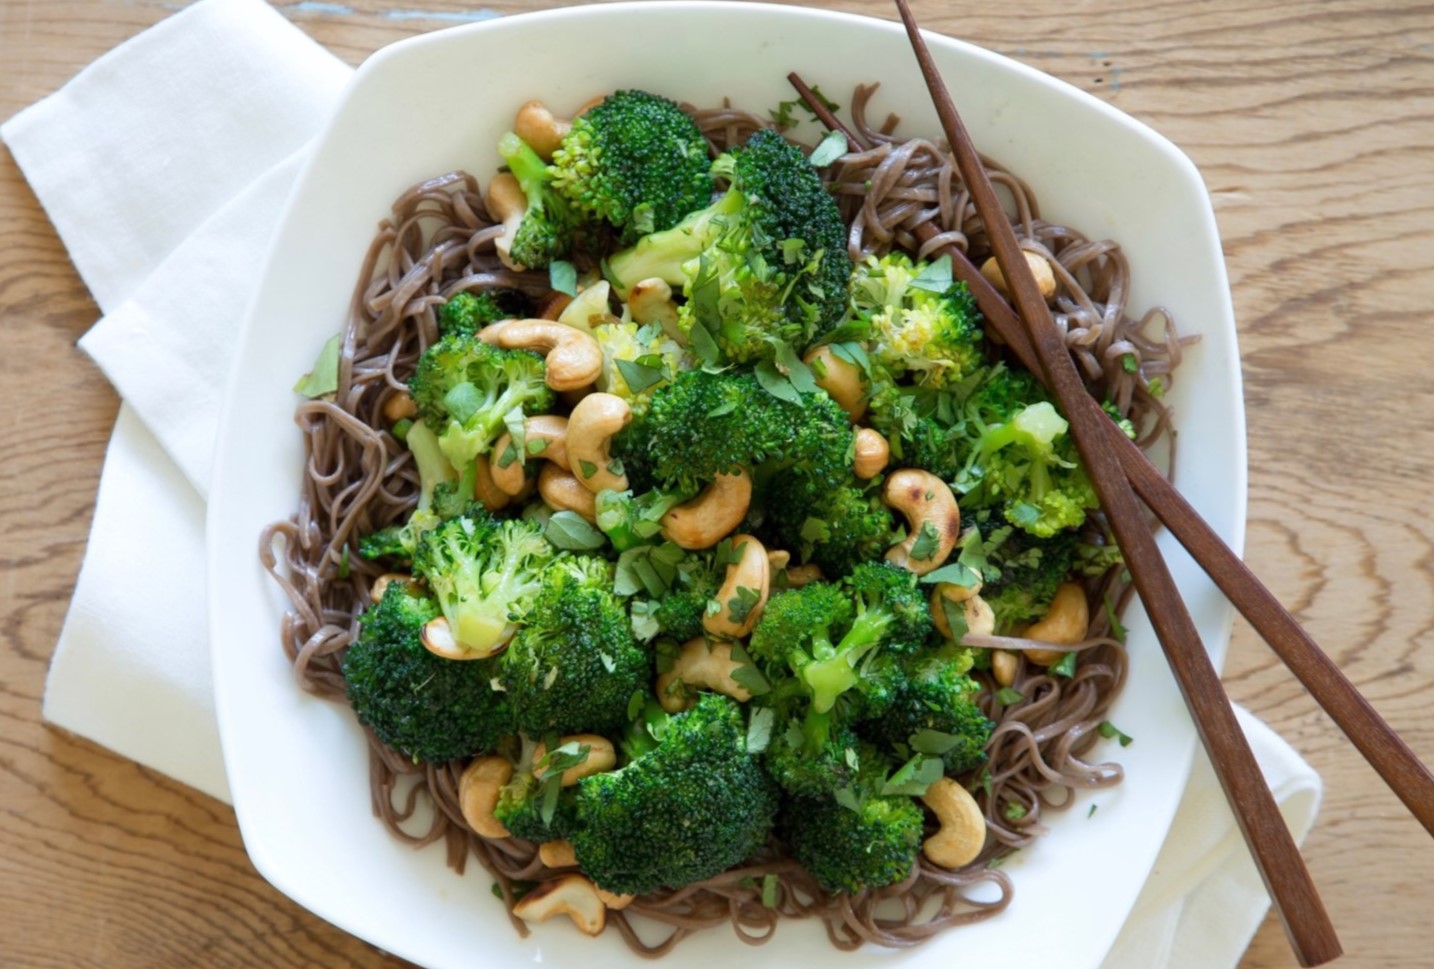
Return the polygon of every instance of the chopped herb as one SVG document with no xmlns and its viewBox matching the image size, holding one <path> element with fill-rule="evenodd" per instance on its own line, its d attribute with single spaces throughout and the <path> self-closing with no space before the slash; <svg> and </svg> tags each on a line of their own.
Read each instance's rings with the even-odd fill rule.
<svg viewBox="0 0 1434 969">
<path fill-rule="evenodd" d="M 960 643 L 969 631 L 969 627 L 964 604 L 954 602 L 942 595 L 940 601 L 943 615 L 950 630 L 950 637 L 953 642 Z"/>
<path fill-rule="evenodd" d="M 783 343 L 777 347 L 774 360 L 776 368 L 787 377 L 794 388 L 801 393 L 816 393 L 819 389 L 812 372 L 789 344 Z"/>
<path fill-rule="evenodd" d="M 1003 810 L 1003 816 L 1006 820 L 1013 821 L 1018 821 L 1024 818 L 1029 812 L 1025 804 L 1014 801 L 1007 804 Z"/>
<path fill-rule="evenodd" d="M 731 648 L 731 656 L 733 660 L 741 664 L 733 670 L 731 675 L 733 680 L 745 688 L 754 696 L 763 695 L 771 691 L 771 687 L 769 682 L 756 666 L 749 654 L 739 645 L 734 643 Z"/>
<path fill-rule="evenodd" d="M 496 463 L 498 468 L 503 469 L 507 468 L 519 459 L 519 453 L 511 439 L 498 458 Z"/>
<path fill-rule="evenodd" d="M 617 359 L 615 365 L 630 389 L 634 393 L 639 393 L 666 379 L 666 372 L 659 366 L 652 366 L 636 361 Z"/>
<path fill-rule="evenodd" d="M 1026 699 L 1025 695 L 1011 687 L 1002 687 L 996 694 L 996 699 L 1004 706 L 1010 706 Z"/>
<path fill-rule="evenodd" d="M 815 167 L 821 168 L 826 166 L 848 153 L 849 148 L 846 136 L 840 130 L 833 130 L 827 134 L 814 150 L 809 158 L 810 163 Z"/>
<path fill-rule="evenodd" d="M 643 709 L 646 698 L 646 693 L 642 690 L 635 690 L 629 701 L 626 712 L 628 720 L 635 720 Z"/>
<path fill-rule="evenodd" d="M 880 792 L 883 796 L 898 795 L 920 796 L 925 794 L 929 787 L 944 775 L 944 767 L 940 758 L 925 754 L 918 753 L 894 773 L 883 785 Z"/>
<path fill-rule="evenodd" d="M 940 546 L 940 538 L 938 530 L 933 523 L 926 521 L 922 525 L 910 550 L 910 555 L 913 560 L 920 561 L 928 561 L 934 558 Z"/>
<path fill-rule="evenodd" d="M 738 625 L 744 623 L 761 598 L 759 591 L 745 586 L 738 586 L 733 597 L 727 601 L 730 621 Z"/>
<path fill-rule="evenodd" d="M 551 515 L 544 529 L 544 536 L 557 548 L 569 551 L 588 551 L 602 548 L 607 542 L 606 536 L 574 511 L 564 510 Z"/>
<path fill-rule="evenodd" d="M 1116 613 L 1113 602 L 1107 595 L 1104 599 L 1104 607 L 1110 627 L 1111 637 L 1124 644 L 1127 637 L 1127 632 Z"/>
<path fill-rule="evenodd" d="M 339 563 L 337 569 L 337 578 L 342 579 L 349 579 L 351 567 L 350 554 L 350 549 L 346 544 L 342 551 Z"/>
<path fill-rule="evenodd" d="M 775 720 L 775 710 L 769 707 L 760 707 L 752 710 L 749 720 L 746 741 L 747 752 L 752 754 L 764 752 L 769 747 Z"/>
<path fill-rule="evenodd" d="M 391 432 L 396 439 L 405 443 L 408 433 L 414 422 L 410 419 L 404 418 L 396 422 L 391 428 Z"/>
<path fill-rule="evenodd" d="M 536 438 L 527 441 L 525 447 L 526 453 L 530 456 L 536 456 L 542 454 L 548 446 L 549 442 L 544 439 Z"/>
<path fill-rule="evenodd" d="M 919 729 L 910 736 L 910 748 L 920 753 L 942 756 L 961 742 L 961 738 L 951 734 L 930 729 Z"/>
<path fill-rule="evenodd" d="M 342 335 L 336 334 L 325 342 L 319 353 L 311 370 L 298 380 L 292 389 L 310 400 L 337 392 L 340 351 Z"/>
<path fill-rule="evenodd" d="M 1121 356 L 1121 364 L 1122 368 L 1125 372 L 1133 374 L 1138 372 L 1139 368 L 1139 362 L 1134 354 L 1127 353 Z"/>
<path fill-rule="evenodd" d="M 1092 817 L 1096 811 L 1099 805 L 1096 803 L 1092 803 L 1088 812 L 1087 817 L 1088 818 Z"/>
<path fill-rule="evenodd" d="M 591 478 L 597 473 L 598 468 L 595 463 L 585 460 L 580 460 L 579 463 L 581 473 L 584 478 Z"/>
<path fill-rule="evenodd" d="M 572 297 L 577 297 L 577 276 L 576 269 L 572 263 L 561 260 L 554 260 L 549 264 L 550 286 L 554 290 Z"/>
<path fill-rule="evenodd" d="M 1109 739 L 1116 738 L 1122 747 L 1128 746 L 1133 742 L 1133 738 L 1125 734 L 1109 721 L 1102 721 L 1098 727 L 1098 731 L 1101 737 Z"/>
<path fill-rule="evenodd" d="M 950 255 L 944 255 L 933 262 L 925 266 L 909 284 L 913 288 L 943 294 L 953 286 L 952 264 Z"/>
<path fill-rule="evenodd" d="M 1164 381 L 1158 376 L 1150 379 L 1147 383 L 1147 389 L 1151 396 L 1157 399 L 1163 398 L 1165 391 Z"/>
<path fill-rule="evenodd" d="M 768 873 L 763 877 L 761 898 L 763 906 L 769 909 L 776 909 L 780 900 L 780 879 L 776 873 Z"/>
<path fill-rule="evenodd" d="M 758 383 L 766 392 L 779 399 L 792 403 L 801 403 L 800 393 L 793 384 L 790 378 L 780 372 L 771 360 L 763 360 L 754 368 L 753 373 Z"/>
<path fill-rule="evenodd" d="M 1048 671 L 1051 675 L 1068 678 L 1074 675 L 1076 669 L 1078 654 L 1074 651 L 1064 652 L 1058 661 L 1048 666 Z"/>
</svg>

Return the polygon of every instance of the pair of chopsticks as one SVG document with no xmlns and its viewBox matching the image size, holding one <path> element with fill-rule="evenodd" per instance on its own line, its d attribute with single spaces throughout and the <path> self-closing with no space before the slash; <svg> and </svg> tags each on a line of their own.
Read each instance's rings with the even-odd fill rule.
<svg viewBox="0 0 1434 969">
<path fill-rule="evenodd" d="M 993 331 L 1031 372 L 1042 378 L 1070 420 L 1074 439 L 1207 751 L 1299 962 L 1309 967 L 1337 959 L 1342 949 L 1306 869 L 1254 759 L 1184 603 L 1144 521 L 1138 501 L 1143 501 L 1182 544 L 1326 711 L 1422 825 L 1434 835 L 1434 777 L 1297 622 L 1132 441 L 1125 437 L 1087 392 L 1066 349 L 973 144 L 938 73 L 905 0 L 896 1 L 959 170 L 983 222 L 1016 311 L 960 250 L 948 245 L 955 275 L 968 284 Z M 843 132 L 853 150 L 870 148 L 842 124 L 796 75 L 788 77 L 805 102 L 830 129 Z M 937 233 L 937 228 L 924 222 L 914 232 L 924 242 Z"/>
</svg>

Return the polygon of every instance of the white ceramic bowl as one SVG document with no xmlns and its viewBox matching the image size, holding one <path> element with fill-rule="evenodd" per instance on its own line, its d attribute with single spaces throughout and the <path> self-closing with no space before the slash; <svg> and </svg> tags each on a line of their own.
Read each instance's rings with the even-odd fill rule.
<svg viewBox="0 0 1434 969">
<path fill-rule="evenodd" d="M 575 106 L 596 92 L 635 86 L 704 105 L 729 95 L 735 104 L 764 110 L 792 97 L 784 76 L 794 69 L 845 104 L 856 82 L 882 81 L 875 109 L 900 111 L 908 133 L 934 134 L 938 127 L 903 34 L 895 23 L 781 6 L 678 2 L 583 7 L 501 19 L 412 38 L 377 53 L 358 71 L 291 198 L 243 335 L 228 395 L 209 510 L 210 614 L 219 721 L 237 816 L 249 854 L 264 876 L 304 907 L 382 948 L 431 967 L 509 966 L 521 961 L 590 969 L 639 963 L 614 933 L 589 941 L 564 921 L 540 926 L 527 941 L 518 939 L 477 864 L 462 878 L 447 870 L 441 847 L 415 852 L 392 839 L 370 813 L 365 746 L 350 710 L 299 691 L 276 635 L 285 600 L 250 553 L 264 524 L 292 513 L 303 459 L 290 387 L 342 323 L 364 247 L 393 197 L 421 178 L 462 166 L 485 179 L 499 163 L 493 146 L 522 101 L 538 96 L 557 108 Z M 930 45 L 979 148 L 1011 167 L 1034 187 L 1047 216 L 1122 243 L 1133 267 L 1135 311 L 1159 302 L 1203 341 L 1188 354 L 1171 398 L 1179 417 L 1182 491 L 1236 549 L 1243 541 L 1245 474 L 1243 413 L 1232 309 L 1211 207 L 1196 168 L 1169 142 L 1103 103 L 1039 72 L 981 49 L 933 35 Z M 1004 915 L 909 952 L 866 950 L 837 959 L 845 965 L 1050 967 L 1055 943 L 1062 969 L 1094 969 L 1108 950 L 1149 871 L 1180 799 L 1195 742 L 1194 732 L 1146 621 L 1137 609 L 1129 618 L 1132 679 L 1110 718 L 1136 741 L 1123 750 L 1108 742 L 1096 751 L 1124 763 L 1128 780 L 1052 819 L 1050 836 L 1009 863 L 1016 897 Z M 709 966 L 783 967 L 835 957 L 817 923 L 791 923 L 763 948 L 750 949 L 721 929 L 679 949 Z M 1202 574 L 1162 535 L 1182 591 L 1217 662 L 1223 657 L 1232 612 Z"/>
</svg>

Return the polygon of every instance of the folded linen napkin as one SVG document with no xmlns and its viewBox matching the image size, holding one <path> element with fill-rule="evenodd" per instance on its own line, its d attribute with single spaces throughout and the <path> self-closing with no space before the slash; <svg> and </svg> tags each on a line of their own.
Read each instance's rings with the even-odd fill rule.
<svg viewBox="0 0 1434 969">
<path fill-rule="evenodd" d="M 228 798 L 215 723 L 203 613 L 203 502 L 225 371 L 257 271 L 307 144 L 335 103 L 349 71 L 260 0 L 202 0 L 96 61 L 62 89 L 1 125 L 0 131 L 105 314 L 80 342 L 125 398 L 106 457 L 89 546 L 46 684 L 46 719 L 223 800 Z M 1167 843 L 1104 969 L 1213 969 L 1236 964 L 1269 905 L 1208 762 L 1200 753 Z M 1242 709 L 1239 719 L 1296 838 L 1303 841 L 1318 811 L 1319 777 L 1270 729 Z M 134 608 L 139 575 L 166 574 L 178 602 L 197 604 L 170 612 L 162 629 Z"/>
</svg>

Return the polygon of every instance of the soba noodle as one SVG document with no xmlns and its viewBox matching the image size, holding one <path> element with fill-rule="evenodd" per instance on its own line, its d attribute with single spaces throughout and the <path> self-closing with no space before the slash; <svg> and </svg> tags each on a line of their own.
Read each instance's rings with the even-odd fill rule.
<svg viewBox="0 0 1434 969">
<path fill-rule="evenodd" d="M 261 559 L 293 604 L 282 620 L 281 639 L 301 686 L 320 697 L 344 700 L 341 661 L 381 567 L 346 551 L 355 539 L 407 516 L 417 498 L 418 478 L 407 448 L 390 433 L 382 412 L 437 332 L 436 308 L 458 291 L 511 287 L 538 298 L 550 290 L 547 273 L 513 273 L 501 264 L 492 245 L 500 230 L 488 216 L 477 179 L 457 171 L 416 185 L 397 199 L 366 254 L 343 340 L 335 399 L 304 401 L 295 412 L 309 455 L 293 519 L 270 526 L 261 537 Z M 654 891 L 610 916 L 624 939 L 641 955 L 660 956 L 695 931 L 727 923 L 744 942 L 759 944 L 771 938 L 782 918 L 821 918 L 835 947 L 913 946 L 952 926 L 991 917 L 1010 903 L 1012 882 L 994 863 L 1040 836 L 1044 814 L 1067 807 L 1076 790 L 1117 785 L 1121 768 L 1083 760 L 1126 676 L 1126 654 L 1099 610 L 1071 677 L 1057 677 L 1021 659 L 1014 690 L 1023 698 L 1006 706 L 988 672 L 981 672 L 983 709 L 996 724 L 977 794 L 991 833 L 986 849 L 971 865 L 952 873 L 922 860 L 903 883 L 854 895 L 827 893 L 774 842 L 743 866 L 682 889 Z M 1015 175 L 987 163 L 1008 198 L 1022 246 L 1050 258 L 1057 278 L 1056 319 L 1093 390 L 1132 418 L 1145 446 L 1167 433 L 1170 419 L 1149 381 L 1167 376 L 1179 362 L 1181 343 L 1167 314 L 1158 309 L 1134 320 L 1127 315 L 1128 266 L 1118 246 L 1042 220 L 1035 197 Z M 897 137 L 894 118 L 874 127 L 865 116 L 873 88 L 861 88 L 853 99 L 852 122 L 874 148 L 842 158 L 827 174 L 850 227 L 849 247 L 856 260 L 897 246 L 923 258 L 950 243 L 979 263 L 987 255 L 984 230 L 946 153 L 930 141 Z M 464 763 L 415 764 L 368 733 L 373 810 L 395 836 L 417 847 L 443 841 L 450 866 L 461 872 L 471 854 L 491 873 L 509 908 L 523 885 L 549 876 L 533 845 L 516 839 L 486 840 L 468 828 L 458 804 L 458 780 Z M 742 141 L 767 119 L 725 106 L 693 112 L 715 152 Z M 1126 593 L 1113 573 L 1093 584 L 1092 595 L 1120 602 Z M 940 234 L 920 247 L 911 231 L 920 223 L 933 222 Z M 763 905 L 763 891 L 776 879 L 776 906 Z M 1134 373 L 1121 363 L 1129 356 L 1139 364 Z"/>
</svg>

